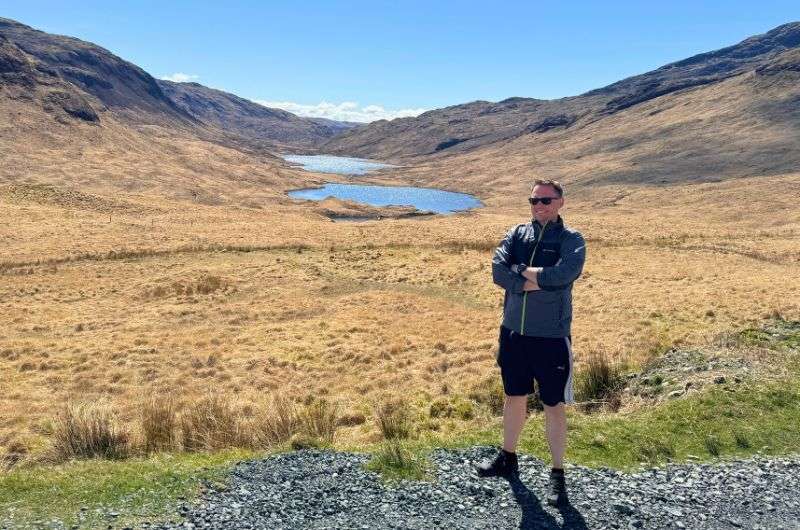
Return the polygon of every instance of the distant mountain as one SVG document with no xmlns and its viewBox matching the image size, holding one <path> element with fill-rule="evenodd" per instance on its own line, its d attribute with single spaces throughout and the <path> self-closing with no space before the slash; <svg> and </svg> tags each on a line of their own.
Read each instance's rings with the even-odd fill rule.
<svg viewBox="0 0 800 530">
<path fill-rule="evenodd" d="M 765 67 L 786 51 L 800 47 L 800 22 L 793 22 L 776 28 L 765 34 L 749 38 L 736 45 L 669 64 L 651 72 L 629 78 L 579 96 L 553 100 L 541 100 L 517 97 L 495 103 L 480 101 L 429 111 L 417 117 L 378 121 L 336 136 L 320 147 L 326 152 L 396 161 L 404 158 L 428 155 L 441 156 L 466 152 L 485 146 L 529 135 L 539 135 L 559 130 L 576 129 L 634 106 L 670 94 L 710 85 Z"/>
<path fill-rule="evenodd" d="M 156 79 L 137 66 L 96 45 L 75 38 L 45 33 L 8 19 L 0 18 L 0 71 L 6 80 L 15 77 L 17 86 L 23 77 L 27 87 L 36 87 L 44 109 L 66 105 L 72 111 L 63 111 L 72 118 L 101 123 L 105 112 L 110 112 L 117 118 L 132 124 L 145 125 L 153 124 L 192 131 L 200 137 L 242 147 L 284 149 L 311 147 L 353 126 L 349 123 L 329 122 L 299 117 L 280 109 L 270 109 L 230 94 L 194 83 L 174 83 Z"/>
<path fill-rule="evenodd" d="M 314 118 L 302 118 L 282 109 L 269 108 L 226 92 L 206 87 L 197 83 L 179 83 L 158 79 L 158 85 L 171 102 L 189 115 L 201 122 L 215 126 L 231 134 L 254 140 L 266 140 L 289 146 L 306 148 L 318 145 L 323 140 L 356 126 L 357 124 Z"/>
</svg>

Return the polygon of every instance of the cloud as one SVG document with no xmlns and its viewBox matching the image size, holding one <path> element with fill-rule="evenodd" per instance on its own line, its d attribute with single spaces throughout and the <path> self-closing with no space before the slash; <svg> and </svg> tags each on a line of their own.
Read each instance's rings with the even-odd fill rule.
<svg viewBox="0 0 800 530">
<path fill-rule="evenodd" d="M 256 100 L 256 103 L 272 108 L 279 108 L 304 117 L 320 117 L 340 121 L 363 122 L 370 122 L 382 119 L 391 120 L 396 118 L 417 116 L 427 110 L 423 108 L 388 110 L 382 106 L 373 104 L 361 107 L 357 102 L 344 102 L 336 104 L 323 101 L 315 105 L 303 104 L 292 102 Z"/>
<path fill-rule="evenodd" d="M 190 82 L 199 80 L 199 76 L 194 74 L 188 74 L 180 72 L 176 72 L 168 76 L 161 77 L 162 80 L 166 80 L 179 83 Z"/>
</svg>

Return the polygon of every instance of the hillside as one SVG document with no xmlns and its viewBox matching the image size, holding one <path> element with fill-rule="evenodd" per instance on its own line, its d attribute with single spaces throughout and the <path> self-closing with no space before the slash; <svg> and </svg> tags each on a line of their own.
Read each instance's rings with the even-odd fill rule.
<svg viewBox="0 0 800 530">
<path fill-rule="evenodd" d="M 45 33 L 8 19 L 0 18 L 0 38 L 4 44 L 4 56 L 17 58 L 4 60 L 6 75 L 27 63 L 28 69 L 15 75 L 26 79 L 26 86 L 58 83 L 61 96 L 50 95 L 48 101 L 63 102 L 72 109 L 71 116 L 102 124 L 106 115 L 128 126 L 159 126 L 191 135 L 200 139 L 247 150 L 306 148 L 317 144 L 353 125 L 298 117 L 285 111 L 265 107 L 230 94 L 194 83 L 183 84 L 157 80 L 137 66 L 96 45 L 70 37 Z M 51 106 L 40 104 L 46 112 Z"/>
<path fill-rule="evenodd" d="M 566 183 L 574 196 L 590 197 L 597 194 L 600 185 L 632 187 L 639 184 L 664 186 L 679 184 L 724 181 L 728 179 L 797 172 L 800 165 L 800 51 L 794 48 L 777 55 L 754 70 L 711 84 L 667 94 L 565 129 L 559 128 L 537 134 L 527 134 L 448 156 L 421 157 L 408 162 L 409 166 L 402 169 L 403 181 L 494 196 L 493 204 L 503 204 L 515 194 L 525 193 L 527 183 L 536 175 L 560 179 Z M 620 188 L 620 201 L 630 192 Z"/>
<path fill-rule="evenodd" d="M 312 147 L 333 136 L 356 125 L 351 123 L 317 119 L 301 118 L 284 110 L 269 108 L 226 92 L 209 88 L 197 83 L 177 83 L 159 79 L 158 85 L 167 97 L 178 107 L 199 121 L 215 126 L 229 134 L 256 141 L 266 141 L 268 146 L 278 144 L 298 148 L 307 148 Z"/>
<path fill-rule="evenodd" d="M 795 85 L 791 81 L 798 68 L 798 58 L 795 52 L 800 46 L 800 23 L 794 22 L 720 50 L 701 54 L 578 96 L 548 101 L 517 97 L 495 103 L 480 101 L 429 111 L 417 117 L 375 122 L 331 139 L 320 148 L 328 152 L 410 163 L 420 157 L 427 163 L 453 155 L 481 156 L 482 149 L 501 150 L 503 145 L 511 143 L 522 153 L 523 148 L 554 152 L 552 142 L 564 138 L 566 144 L 580 143 L 622 122 L 629 128 L 647 127 L 647 122 L 665 107 L 658 101 L 668 96 L 674 107 L 696 99 L 695 92 L 716 93 L 719 98 L 738 85 L 731 80 L 756 75 L 759 81 L 750 84 L 749 93 L 739 95 L 736 102 L 744 113 L 763 116 L 763 123 L 754 123 L 746 129 L 748 135 L 782 134 L 793 135 L 798 127 Z M 786 160 L 782 164 L 770 155 L 768 160 L 754 161 L 752 172 L 797 168 L 796 159 Z M 613 151 L 632 143 L 636 136 L 625 139 L 608 138 L 606 142 L 594 142 L 594 150 L 607 148 Z M 684 132 L 681 128 L 663 128 L 659 133 L 666 142 L 678 143 Z M 729 121 L 716 125 L 712 123 L 705 129 L 708 135 L 728 136 L 730 132 L 724 128 Z M 782 76 L 786 84 L 778 90 L 771 84 L 768 102 L 761 91 L 775 76 Z M 750 165 L 746 159 L 759 156 L 756 149 L 747 149 L 731 166 Z M 735 108 L 717 106 L 709 112 L 732 114 L 736 112 Z M 786 143 L 780 141 L 767 146 L 771 151 L 782 152 Z M 642 161 L 661 154 L 656 150 L 639 154 Z M 576 155 L 584 157 L 593 153 L 591 149 Z M 695 118 L 702 120 L 712 116 L 707 114 Z M 640 112 L 643 105 L 648 105 L 648 112 Z"/>
</svg>

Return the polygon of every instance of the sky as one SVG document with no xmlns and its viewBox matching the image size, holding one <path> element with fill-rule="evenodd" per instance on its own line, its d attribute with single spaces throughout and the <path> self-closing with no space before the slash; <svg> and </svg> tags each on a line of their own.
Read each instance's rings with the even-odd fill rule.
<svg viewBox="0 0 800 530">
<path fill-rule="evenodd" d="M 550 99 L 576 95 L 696 54 L 724 47 L 791 21 L 800 21 L 800 1 L 674 0 L 667 2 L 618 1 L 508 2 L 359 1 L 317 2 L 309 0 L 288 2 L 252 1 L 126 1 L 0 0 L 0 15 L 48 32 L 69 35 L 98 44 L 159 78 L 194 81 L 270 106 L 284 108 L 296 114 L 362 122 L 416 115 L 426 110 L 478 100 L 497 101 L 514 96 Z"/>
</svg>

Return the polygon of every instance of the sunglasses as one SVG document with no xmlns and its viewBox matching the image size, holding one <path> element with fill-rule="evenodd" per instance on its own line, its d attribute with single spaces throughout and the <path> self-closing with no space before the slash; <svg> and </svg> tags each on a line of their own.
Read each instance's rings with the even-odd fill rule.
<svg viewBox="0 0 800 530">
<path fill-rule="evenodd" d="M 560 199 L 557 197 L 531 197 L 527 200 L 531 205 L 535 205 L 540 202 L 545 205 L 550 205 L 552 201 Z"/>
</svg>

